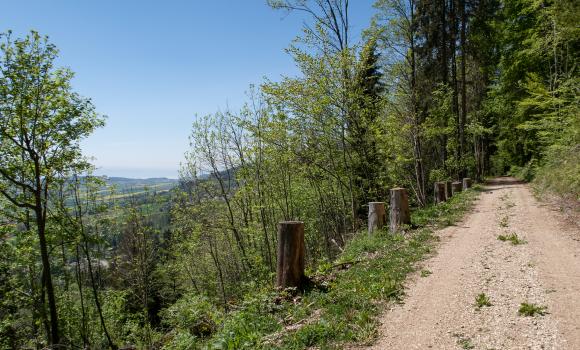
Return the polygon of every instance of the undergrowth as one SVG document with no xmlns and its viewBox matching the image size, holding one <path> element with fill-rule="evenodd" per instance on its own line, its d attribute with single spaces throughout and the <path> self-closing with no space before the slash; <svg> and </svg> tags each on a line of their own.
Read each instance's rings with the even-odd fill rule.
<svg viewBox="0 0 580 350">
<path fill-rule="evenodd" d="M 165 349 L 302 349 L 315 346 L 321 349 L 341 348 L 346 343 L 371 343 L 377 336 L 378 317 L 383 303 L 390 301 L 396 302 L 403 297 L 403 284 L 407 275 L 416 269 L 417 262 L 425 258 L 433 249 L 436 238 L 432 233 L 434 229 L 453 224 L 461 218 L 470 207 L 478 193 L 477 189 L 463 192 L 444 203 L 412 211 L 412 228 L 401 234 L 391 234 L 385 231 L 379 231 L 372 235 L 361 232 L 350 241 L 335 264 L 325 264 L 310 277 L 313 282 L 311 287 L 301 295 L 275 292 L 268 286 L 247 296 L 243 304 L 225 316 L 211 337 L 204 339 L 175 334 Z"/>
<path fill-rule="evenodd" d="M 578 175 L 580 172 L 580 145 L 578 142 L 578 132 L 575 133 L 575 139 L 566 144 L 550 146 L 546 152 L 545 157 L 540 163 L 535 159 L 533 159 L 523 167 L 512 166 L 510 174 L 518 179 L 531 182 L 538 198 L 543 198 L 547 194 L 552 194 L 574 203 L 580 201 L 580 178 Z"/>
<path fill-rule="evenodd" d="M 547 155 L 544 164 L 536 170 L 536 175 L 533 182 L 534 187 L 540 192 L 546 192 L 553 193 L 563 198 L 575 201 L 580 201 L 580 176 L 577 175 L 580 173 L 580 144 L 572 142 L 570 145 L 558 147 L 552 146 Z M 576 141 L 578 140 L 578 136 L 576 136 Z"/>
</svg>

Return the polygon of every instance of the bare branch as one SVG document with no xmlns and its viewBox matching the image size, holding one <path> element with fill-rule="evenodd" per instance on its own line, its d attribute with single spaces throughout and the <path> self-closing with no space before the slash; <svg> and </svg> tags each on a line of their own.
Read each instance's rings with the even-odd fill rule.
<svg viewBox="0 0 580 350">
<path fill-rule="evenodd" d="M 9 194 L 9 193 L 2 189 L 0 189 L 0 193 L 13 204 L 18 207 L 22 208 L 26 208 L 34 210 L 37 208 L 35 206 L 28 203 L 23 203 L 18 201 Z"/>
</svg>

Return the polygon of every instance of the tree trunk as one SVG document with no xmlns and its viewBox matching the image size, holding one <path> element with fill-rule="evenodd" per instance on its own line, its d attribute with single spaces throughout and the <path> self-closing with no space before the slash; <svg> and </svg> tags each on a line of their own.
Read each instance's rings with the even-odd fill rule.
<svg viewBox="0 0 580 350">
<path fill-rule="evenodd" d="M 81 309 L 81 323 L 80 334 L 83 341 L 83 347 L 88 349 L 90 344 L 89 339 L 87 335 L 88 331 L 87 326 L 87 320 L 84 302 L 84 294 L 83 290 L 80 263 L 80 258 L 79 247 L 77 243 L 76 248 L 76 272 L 77 284 L 79 292 L 79 296 Z"/>
<path fill-rule="evenodd" d="M 435 182 L 434 187 L 434 202 L 437 204 L 441 203 L 446 201 L 446 183 L 444 182 Z"/>
<path fill-rule="evenodd" d="M 441 52 L 441 58 L 442 80 L 445 85 L 449 84 L 448 83 L 448 66 L 447 47 L 448 43 L 447 32 L 447 14 L 446 16 L 447 8 L 447 0 L 441 0 L 440 7 L 440 24 L 441 44 L 440 48 Z"/>
<path fill-rule="evenodd" d="M 304 223 L 297 221 L 283 221 L 278 224 L 278 239 L 277 262 L 277 280 L 276 284 L 278 288 L 301 287 L 305 279 L 304 270 L 305 264 L 304 255 L 305 251 L 304 234 Z"/>
<path fill-rule="evenodd" d="M 425 183 L 425 172 L 422 160 L 422 150 L 420 136 L 420 129 L 421 121 L 419 115 L 418 105 L 417 76 L 416 49 L 415 40 L 415 31 L 412 29 L 409 35 L 410 55 L 411 75 L 410 80 L 411 106 L 413 117 L 413 124 L 412 133 L 415 168 L 415 174 L 417 185 L 417 190 L 416 190 L 419 203 L 422 207 L 426 204 Z M 415 15 L 414 2 L 409 0 L 409 11 L 411 24 L 411 28 L 415 27 Z"/>
<path fill-rule="evenodd" d="M 440 7 L 440 25 L 441 47 L 440 45 L 441 55 L 442 83 L 448 86 L 449 81 L 448 62 L 448 58 L 447 47 L 448 43 L 447 30 L 447 0 L 441 0 Z M 447 167 L 447 160 L 448 156 L 447 151 L 448 137 L 446 132 L 443 137 L 442 148 L 442 164 L 445 171 Z M 444 127 L 447 128 L 449 123 L 448 117 L 445 117 L 444 123 Z"/>
<path fill-rule="evenodd" d="M 228 307 L 227 299 L 226 294 L 223 274 L 220 262 L 219 262 L 217 254 L 218 254 L 216 249 L 216 251 L 214 251 L 212 240 L 211 238 L 208 238 L 208 242 L 210 249 L 210 253 L 218 274 L 220 285 L 220 287 L 224 309 L 227 312 L 229 308 Z"/>
<path fill-rule="evenodd" d="M 386 222 L 386 218 L 385 203 L 383 202 L 369 202 L 368 223 L 368 233 L 371 234 L 375 231 L 382 229 L 382 228 Z"/>
<path fill-rule="evenodd" d="M 456 11 L 456 0 L 450 0 L 450 12 L 451 24 L 450 39 L 451 49 L 450 47 L 451 55 L 451 74 L 453 94 L 452 106 L 456 124 L 456 129 L 457 147 L 456 151 L 457 161 L 457 166 L 456 171 L 461 172 L 460 165 L 462 162 L 461 143 L 460 141 L 461 137 L 460 128 L 461 120 L 459 108 L 459 91 L 457 73 L 457 46 L 456 39 L 457 41 L 458 23 Z"/>
<path fill-rule="evenodd" d="M 461 81 L 462 89 L 461 110 L 461 114 L 459 126 L 459 130 L 460 138 L 459 147 L 460 161 L 465 151 L 465 130 L 467 111 L 467 97 L 466 74 L 466 62 L 467 58 L 466 49 L 466 22 L 467 20 L 465 8 L 465 4 L 466 0 L 459 0 L 461 19 L 461 31 L 460 35 L 461 53 Z M 460 162 L 460 174 L 464 176 L 465 171 Z"/>
<path fill-rule="evenodd" d="M 50 333 L 50 345 L 56 345 L 60 344 L 60 339 L 58 323 L 58 316 L 56 303 L 52 281 L 51 269 L 45 230 L 46 228 L 46 215 L 47 203 L 43 201 L 43 192 L 45 201 L 48 195 L 48 180 L 43 183 L 39 159 L 35 154 L 31 154 L 34 164 L 34 175 L 35 187 L 33 192 L 35 201 L 34 210 L 41 254 L 41 258 L 43 269 L 43 283 L 46 289 L 49 306 L 51 332 Z"/>
<path fill-rule="evenodd" d="M 98 314 L 102 329 L 108 342 L 111 349 L 115 350 L 118 348 L 113 342 L 108 331 L 103 314 L 103 312 L 98 293 L 98 287 L 94 276 L 91 259 L 89 254 L 89 250 L 88 243 L 85 236 L 83 237 L 85 241 L 84 244 L 84 251 L 87 261 L 88 270 L 90 278 L 93 295 Z"/>
<path fill-rule="evenodd" d="M 395 232 L 403 225 L 410 224 L 410 214 L 408 200 L 408 195 L 406 189 L 402 188 L 394 188 L 390 190 L 390 231 Z"/>
<path fill-rule="evenodd" d="M 46 288 L 49 306 L 50 320 L 50 326 L 51 330 L 50 335 L 50 342 L 52 346 L 60 343 L 58 324 L 58 316 L 52 280 L 51 270 L 45 231 L 45 223 L 40 197 L 38 193 L 36 213 L 37 228 L 41 253 L 41 257 L 43 269 L 44 284 Z"/>
</svg>

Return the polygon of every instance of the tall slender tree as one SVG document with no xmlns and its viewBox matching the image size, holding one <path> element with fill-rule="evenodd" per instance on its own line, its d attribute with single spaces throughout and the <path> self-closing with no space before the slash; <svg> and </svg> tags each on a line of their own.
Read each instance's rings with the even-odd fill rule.
<svg viewBox="0 0 580 350">
<path fill-rule="evenodd" d="M 54 68 L 54 63 L 58 53 L 55 46 L 34 31 L 23 39 L 13 40 L 10 33 L 3 35 L 4 42 L 0 46 L 1 55 L 0 60 L 0 192 L 14 207 L 30 211 L 34 216 L 35 228 L 38 236 L 39 248 L 43 269 L 42 273 L 50 314 L 50 331 L 48 335 L 49 343 L 55 345 L 60 344 L 59 322 L 49 254 L 52 237 L 51 232 L 47 232 L 47 222 L 49 218 L 49 194 L 53 185 L 64 180 L 74 171 L 80 172 L 87 168 L 88 164 L 82 157 L 79 142 L 96 128 L 103 125 L 103 120 L 96 113 L 90 100 L 81 97 L 72 91 L 71 82 L 73 74 L 70 70 Z"/>
</svg>

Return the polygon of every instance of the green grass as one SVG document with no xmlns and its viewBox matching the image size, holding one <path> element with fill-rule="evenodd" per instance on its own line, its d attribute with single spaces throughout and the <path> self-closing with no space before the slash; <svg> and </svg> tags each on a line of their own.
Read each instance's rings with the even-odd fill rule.
<svg viewBox="0 0 580 350">
<path fill-rule="evenodd" d="M 507 241 L 511 242 L 512 245 L 518 245 L 525 244 L 528 242 L 518 236 L 517 233 L 510 233 L 512 234 L 504 235 L 500 235 L 496 238 L 498 238 L 498 240 L 506 242 Z"/>
<path fill-rule="evenodd" d="M 473 349 L 476 347 L 472 344 L 471 339 L 466 338 L 463 338 L 458 340 L 458 345 L 463 349 Z"/>
<path fill-rule="evenodd" d="M 422 270 L 421 271 L 421 277 L 427 277 L 432 274 L 432 272 L 428 270 L 424 269 Z"/>
<path fill-rule="evenodd" d="M 452 225 L 461 219 L 463 215 L 471 206 L 473 201 L 482 190 L 481 186 L 476 184 L 469 191 L 461 192 L 457 195 L 452 197 L 447 201 L 436 205 L 432 205 L 412 212 L 411 217 L 412 227 L 428 227 L 434 229 L 441 228 Z"/>
<path fill-rule="evenodd" d="M 485 293 L 480 293 L 475 299 L 475 303 L 477 308 L 479 309 L 485 306 L 490 307 L 488 306 L 492 306 L 490 299 Z"/>
<path fill-rule="evenodd" d="M 457 341 L 457 346 L 458 344 L 461 348 L 462 349 L 473 349 L 476 347 L 472 344 L 472 340 L 468 337 L 467 338 L 464 334 L 458 333 L 454 333 L 453 336 L 458 338 Z"/>
<path fill-rule="evenodd" d="M 403 297 L 403 284 L 408 274 L 416 270 L 417 263 L 432 253 L 437 238 L 432 234 L 434 229 L 452 224 L 461 218 L 470 208 L 479 191 L 466 191 L 439 205 L 416 210 L 411 213 L 414 228 L 403 235 L 380 231 L 370 236 L 361 232 L 348 243 L 340 257 L 332 264 L 323 265 L 312 278 L 316 283 L 303 293 L 298 301 L 275 292 L 268 286 L 247 296 L 242 304 L 235 307 L 236 311 L 229 313 L 211 338 L 203 341 L 202 348 L 213 349 L 301 349 L 312 347 L 323 349 L 339 349 L 350 343 L 370 344 L 377 337 L 378 317 L 386 302 L 399 302 Z M 341 264 L 351 262 L 349 269 L 332 268 Z M 425 276 L 431 273 L 423 270 L 420 275 Z"/>
<path fill-rule="evenodd" d="M 536 315 L 544 316 L 547 312 L 547 307 L 543 306 L 539 306 L 532 303 L 523 302 L 525 303 L 521 303 L 518 313 L 521 316 L 533 317 Z"/>
</svg>

